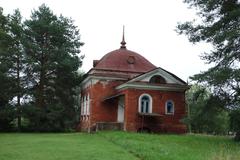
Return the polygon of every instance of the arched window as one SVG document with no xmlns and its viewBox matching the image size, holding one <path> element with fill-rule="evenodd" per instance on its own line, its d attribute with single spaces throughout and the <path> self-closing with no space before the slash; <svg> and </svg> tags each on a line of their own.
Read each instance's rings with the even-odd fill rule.
<svg viewBox="0 0 240 160">
<path fill-rule="evenodd" d="M 83 106 L 84 104 L 83 111 L 83 115 L 86 115 L 87 107 L 87 98 L 88 97 L 84 96 L 84 100 L 83 104 L 84 102 Z"/>
<path fill-rule="evenodd" d="M 81 101 L 81 115 L 83 115 L 84 107 L 84 98 L 82 96 Z"/>
<path fill-rule="evenodd" d="M 138 107 L 139 113 L 152 113 L 152 99 L 150 95 L 146 94 L 142 94 L 139 98 L 139 109 Z"/>
<path fill-rule="evenodd" d="M 166 80 L 161 76 L 159 75 L 155 75 L 152 77 L 151 78 L 149 82 L 152 83 L 165 84 L 166 84 Z"/>
<path fill-rule="evenodd" d="M 172 100 L 168 100 L 165 105 L 165 113 L 168 114 L 174 114 L 174 104 Z"/>
<path fill-rule="evenodd" d="M 88 93 L 87 100 L 87 110 L 86 114 L 89 115 L 90 113 L 90 95 Z"/>
</svg>

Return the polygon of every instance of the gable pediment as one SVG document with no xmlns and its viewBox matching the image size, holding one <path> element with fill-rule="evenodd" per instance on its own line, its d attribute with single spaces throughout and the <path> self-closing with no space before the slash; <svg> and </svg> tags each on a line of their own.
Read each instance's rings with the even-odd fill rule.
<svg viewBox="0 0 240 160">
<path fill-rule="evenodd" d="M 115 88 L 119 90 L 130 88 L 139 89 L 155 90 L 170 91 L 185 91 L 190 88 L 189 87 L 188 84 L 175 75 L 161 68 L 158 68 L 153 70 L 138 76 L 132 79 L 127 82 L 120 85 Z M 150 82 L 153 76 L 154 77 L 156 76 L 160 78 L 160 83 L 158 83 Z"/>
<path fill-rule="evenodd" d="M 158 69 L 155 69 L 151 71 L 138 76 L 127 82 L 130 82 L 128 83 L 137 82 L 143 82 L 147 83 L 150 82 L 151 78 L 155 76 L 162 77 L 165 81 L 166 84 L 171 84 L 186 85 L 186 82 L 185 82 L 179 78 L 175 75 L 161 68 L 156 68 Z"/>
</svg>

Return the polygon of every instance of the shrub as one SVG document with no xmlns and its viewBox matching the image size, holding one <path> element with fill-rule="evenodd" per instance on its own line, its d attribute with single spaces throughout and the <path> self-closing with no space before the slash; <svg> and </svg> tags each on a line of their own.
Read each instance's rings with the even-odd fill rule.
<svg viewBox="0 0 240 160">
<path fill-rule="evenodd" d="M 0 109 L 0 131 L 12 131 L 14 127 L 14 121 L 16 117 L 16 111 L 14 107 L 9 105 L 5 105 L 7 106 L 1 106 Z"/>
<path fill-rule="evenodd" d="M 236 132 L 235 138 L 233 138 L 237 141 L 240 141 L 240 110 L 239 108 L 237 109 L 232 111 L 230 115 L 230 126 L 232 130 Z"/>
<path fill-rule="evenodd" d="M 24 118 L 27 123 L 24 129 L 25 131 L 44 132 L 56 132 L 71 131 L 74 126 L 73 116 L 68 116 L 67 111 L 60 105 L 53 105 L 49 106 L 46 108 L 40 108 L 33 105 L 28 105 L 30 106 L 25 106 L 23 110 L 23 116 Z"/>
</svg>

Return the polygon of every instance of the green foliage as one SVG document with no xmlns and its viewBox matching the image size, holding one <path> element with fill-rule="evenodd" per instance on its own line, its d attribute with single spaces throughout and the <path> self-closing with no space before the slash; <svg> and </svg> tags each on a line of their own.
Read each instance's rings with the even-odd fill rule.
<svg viewBox="0 0 240 160">
<path fill-rule="evenodd" d="M 3 15 L 3 11 L 0 7 L 0 85 L 0 107 L 5 107 L 8 103 L 14 96 L 15 89 L 14 88 L 16 87 L 14 83 L 14 79 L 7 74 L 11 66 L 11 62 L 6 58 L 8 53 L 9 47 L 11 44 L 11 38 L 8 34 L 9 29 L 8 28 L 8 22 L 9 18 L 7 16 Z"/>
<path fill-rule="evenodd" d="M 23 117 L 27 123 L 26 128 L 25 126 L 24 131 L 44 132 L 59 132 L 70 131 L 73 126 L 75 121 L 74 122 L 73 117 L 67 117 L 67 114 L 64 112 L 68 112 L 60 105 L 52 105 L 45 109 L 46 108 L 41 108 L 34 106 L 24 106 L 23 113 Z"/>
<path fill-rule="evenodd" d="M 24 45 L 27 53 L 29 67 L 27 73 L 28 76 L 33 85 L 33 95 L 36 100 L 36 106 L 43 108 L 53 104 L 59 103 L 64 106 L 73 106 L 73 101 L 74 89 L 79 83 L 80 78 L 77 73 L 77 71 L 80 66 L 82 57 L 79 57 L 78 53 L 80 53 L 79 47 L 83 44 L 79 41 L 80 39 L 79 32 L 71 19 L 66 18 L 62 16 L 58 17 L 52 13 L 52 12 L 47 6 L 43 5 L 36 10 L 32 13 L 31 19 L 25 22 L 26 29 L 25 30 L 25 41 Z"/>
<path fill-rule="evenodd" d="M 205 53 L 201 58 L 207 62 L 215 65 L 206 71 L 193 76 L 192 79 L 201 83 L 204 83 L 210 86 L 213 90 L 214 96 L 218 96 L 219 100 L 223 103 L 225 107 L 232 110 L 236 110 L 240 105 L 240 65 L 239 67 L 240 59 L 240 2 L 237 0 L 212 0 L 208 1 L 204 0 L 185 0 L 184 2 L 188 4 L 192 7 L 196 9 L 199 17 L 199 21 L 194 21 L 186 22 L 177 26 L 179 34 L 186 34 L 188 37 L 190 42 L 196 43 L 202 41 L 204 41 L 213 44 L 213 49 L 209 53 Z"/>
<path fill-rule="evenodd" d="M 80 40 L 79 31 L 71 19 L 62 16 L 56 16 L 47 6 L 43 4 L 38 9 L 33 11 L 31 17 L 23 22 L 20 11 L 16 10 L 12 15 L 3 16 L 3 10 L 0 8 L 0 107 L 7 107 L 10 103 L 16 111 L 15 117 L 17 120 L 19 129 L 21 129 L 21 121 L 24 120 L 24 130 L 39 131 L 65 131 L 74 126 L 76 119 L 76 111 L 75 98 L 78 93 L 76 89 L 80 83 L 81 79 L 81 75 L 77 72 L 82 62 L 83 56 L 79 56 L 80 48 L 83 44 Z"/>
<path fill-rule="evenodd" d="M 16 96 L 17 100 L 16 104 L 15 105 L 17 109 L 17 125 L 19 132 L 21 129 L 21 99 L 25 93 L 26 92 L 25 87 L 26 89 L 26 76 L 24 72 L 25 68 L 26 70 L 25 61 L 26 57 L 23 50 L 22 40 L 23 34 L 22 18 L 19 10 L 15 10 L 13 14 L 9 16 L 10 20 L 9 21 L 9 27 L 10 31 L 9 35 L 11 36 L 11 40 L 12 44 L 9 48 L 7 61 L 11 62 L 11 67 L 9 67 L 9 70 L 8 75 L 12 77 L 14 80 L 15 86 L 16 86 L 14 95 Z"/>
<path fill-rule="evenodd" d="M 16 116 L 16 112 L 14 108 L 11 106 L 0 106 L 0 132 L 3 131 L 11 131 L 13 130 L 15 125 L 14 124 L 14 120 Z"/>
<path fill-rule="evenodd" d="M 31 19 L 25 22 L 26 27 L 25 31 L 25 42 L 24 44 L 28 60 L 28 69 L 27 74 L 32 84 L 32 95 L 35 99 L 34 105 L 41 109 L 37 109 L 40 117 L 31 125 L 40 131 L 60 131 L 73 127 L 73 123 L 75 120 L 74 96 L 77 94 L 75 88 L 80 84 L 81 76 L 76 72 L 81 65 L 81 61 L 83 57 L 78 57 L 80 52 L 79 47 L 83 44 L 79 41 L 80 39 L 79 32 L 71 19 L 66 18 L 62 16 L 58 17 L 52 13 L 52 11 L 47 6 L 43 5 L 32 13 Z"/>
<path fill-rule="evenodd" d="M 240 141 L 240 115 L 239 117 L 240 113 L 240 109 L 236 109 L 238 110 L 233 110 L 230 115 L 231 119 L 230 117 L 230 125 L 232 129 L 232 130 L 236 132 L 235 140 L 238 141 Z"/>
<path fill-rule="evenodd" d="M 14 15 L 9 15 L 5 17 L 4 21 L 1 21 L 5 23 L 4 24 L 2 30 L 2 36 L 0 40 L 2 43 L 0 46 L 0 60 L 1 64 L 0 65 L 1 69 L 0 74 L 1 78 L 0 78 L 2 95 L 4 95 L 8 97 L 6 103 L 7 103 L 13 99 L 13 97 L 17 97 L 17 102 L 14 104 L 17 108 L 18 126 L 20 130 L 21 126 L 21 120 L 20 109 L 21 107 L 20 100 L 24 93 L 24 71 L 23 73 L 24 67 L 24 60 L 25 56 L 24 55 L 22 43 L 22 41 L 21 43 L 23 31 L 22 24 L 21 18 L 22 19 L 20 12 L 16 9 L 13 14 Z"/>
<path fill-rule="evenodd" d="M 211 94 L 209 90 L 202 86 L 197 85 L 193 85 L 189 91 L 188 89 L 187 96 L 187 102 L 189 106 L 189 110 L 188 117 L 187 117 L 183 120 L 189 125 L 193 132 L 198 133 L 220 134 L 226 134 L 229 130 L 229 117 L 228 113 L 224 108 L 224 107 L 219 98 Z"/>
<path fill-rule="evenodd" d="M 7 76 L 6 75 L 6 74 L 0 71 L 0 85 L 1 83 L 0 88 L 0 107 L 5 107 L 14 96 L 15 87 L 15 83 L 14 83 L 13 79 Z M 0 67 L 1 69 L 1 64 Z"/>
<path fill-rule="evenodd" d="M 11 105 L 9 103 L 13 98 L 15 96 L 17 85 L 16 85 L 14 77 L 13 78 L 10 74 L 12 68 L 13 70 L 13 64 L 10 58 L 10 57 L 14 57 L 10 54 L 11 48 L 13 45 L 13 39 L 11 36 L 12 31 L 10 25 L 10 17 L 8 16 L 3 15 L 3 9 L 0 8 L 0 131 L 9 131 L 13 130 L 14 124 L 14 120 L 16 116 L 15 108 Z"/>
</svg>

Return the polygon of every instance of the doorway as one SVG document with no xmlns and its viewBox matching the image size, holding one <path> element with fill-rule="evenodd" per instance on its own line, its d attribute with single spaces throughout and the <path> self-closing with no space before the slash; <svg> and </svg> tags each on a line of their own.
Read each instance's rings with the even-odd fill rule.
<svg viewBox="0 0 240 160">
<path fill-rule="evenodd" d="M 124 96 L 120 96 L 122 97 L 119 97 L 118 104 L 118 114 L 117 121 L 120 122 L 124 122 L 124 107 L 125 109 L 124 102 Z"/>
</svg>

